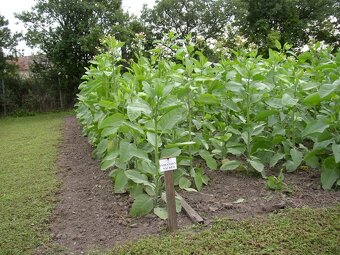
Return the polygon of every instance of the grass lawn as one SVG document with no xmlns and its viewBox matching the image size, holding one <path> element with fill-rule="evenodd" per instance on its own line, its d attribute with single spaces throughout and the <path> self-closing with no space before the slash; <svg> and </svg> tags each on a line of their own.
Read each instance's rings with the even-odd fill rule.
<svg viewBox="0 0 340 255">
<path fill-rule="evenodd" d="M 47 223 L 53 207 L 53 193 L 56 189 L 57 183 L 55 176 L 55 172 L 56 168 L 55 164 L 57 152 L 57 146 L 61 133 L 61 127 L 65 113 L 50 113 L 48 114 L 41 114 L 32 117 L 10 118 L 11 117 L 0 119 L 0 254 L 3 255 L 33 254 L 35 249 L 40 245 L 48 241 L 48 234 Z"/>
<path fill-rule="evenodd" d="M 176 235 L 167 235 L 163 237 L 159 237 L 149 238 L 117 247 L 112 251 L 105 253 L 107 255 L 113 254 L 146 255 L 156 254 L 163 255 L 169 254 L 176 255 L 215 255 L 232 255 L 236 254 L 241 255 L 270 255 L 274 254 L 287 255 L 323 255 L 327 254 L 332 255 L 340 254 L 340 205 L 334 208 L 322 209 L 291 209 L 278 214 L 236 222 L 225 219 L 215 222 L 212 228 L 195 233 L 191 230 L 177 233 Z"/>
</svg>

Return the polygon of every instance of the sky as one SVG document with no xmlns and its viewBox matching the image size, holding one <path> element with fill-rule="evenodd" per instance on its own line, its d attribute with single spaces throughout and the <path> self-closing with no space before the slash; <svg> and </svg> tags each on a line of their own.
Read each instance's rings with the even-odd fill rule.
<svg viewBox="0 0 340 255">
<path fill-rule="evenodd" d="M 14 13 L 19 13 L 25 11 L 29 11 L 34 4 L 36 0 L 0 0 L 0 15 L 3 15 L 9 22 L 9 27 L 12 32 L 25 32 L 24 26 L 19 20 L 14 17 Z M 145 3 L 150 7 L 154 6 L 155 0 L 123 0 L 123 9 L 127 11 L 132 14 L 139 15 L 142 8 Z M 24 51 L 24 55 L 31 55 L 34 51 L 26 46 L 25 42 L 21 41 L 17 48 Z"/>
</svg>

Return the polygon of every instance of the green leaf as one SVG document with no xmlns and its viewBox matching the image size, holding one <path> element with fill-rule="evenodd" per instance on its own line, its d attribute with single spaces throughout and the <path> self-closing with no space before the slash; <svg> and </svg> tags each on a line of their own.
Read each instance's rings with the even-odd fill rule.
<svg viewBox="0 0 340 255">
<path fill-rule="evenodd" d="M 154 214 L 158 216 L 160 219 L 165 220 L 168 218 L 168 213 L 166 208 L 163 208 L 158 207 L 154 208 Z"/>
<path fill-rule="evenodd" d="M 321 178 L 322 188 L 326 190 L 328 190 L 332 188 L 332 187 L 340 177 L 339 170 L 339 165 L 336 164 L 335 159 L 334 157 L 328 157 L 323 161 L 322 166 Z"/>
<path fill-rule="evenodd" d="M 204 150 L 200 150 L 199 153 L 199 154 L 205 161 L 207 165 L 210 169 L 215 170 L 217 169 L 217 163 L 215 159 L 213 157 L 208 151 Z"/>
<path fill-rule="evenodd" d="M 125 174 L 124 170 L 120 169 L 118 169 L 116 174 L 114 180 L 115 178 L 114 192 L 117 193 L 124 193 L 126 192 L 126 188 L 128 181 L 128 179 Z"/>
<path fill-rule="evenodd" d="M 281 101 L 282 103 L 282 105 L 291 107 L 296 105 L 298 101 L 298 99 L 296 99 L 292 98 L 289 94 L 285 93 L 282 97 Z"/>
<path fill-rule="evenodd" d="M 198 102 L 199 103 L 207 105 L 215 105 L 220 103 L 218 97 L 214 95 L 206 93 L 207 94 L 201 94 L 199 95 L 197 100 Z"/>
<path fill-rule="evenodd" d="M 220 170 L 233 170 L 239 167 L 241 163 L 239 161 L 235 160 L 230 160 L 232 161 L 226 161 L 228 162 L 224 163 L 223 164 L 220 168 Z"/>
<path fill-rule="evenodd" d="M 180 149 L 176 147 L 175 148 L 163 149 L 161 153 L 161 158 L 170 158 L 179 156 L 181 153 L 181 149 Z"/>
<path fill-rule="evenodd" d="M 300 165 L 303 159 L 303 153 L 299 151 L 295 148 L 294 148 L 290 150 L 290 154 L 294 163 L 297 165 Z"/>
<path fill-rule="evenodd" d="M 278 113 L 278 111 L 276 110 L 263 110 L 265 111 L 258 112 L 256 115 L 255 119 L 258 121 L 264 121 L 270 116 Z"/>
<path fill-rule="evenodd" d="M 332 145 L 332 149 L 336 164 L 337 163 L 339 163 L 340 161 L 340 144 L 333 143 Z"/>
<path fill-rule="evenodd" d="M 139 172 L 135 170 L 126 170 L 125 173 L 126 177 L 131 180 L 135 183 L 140 184 L 144 184 L 148 182 L 148 177 L 146 175 Z"/>
<path fill-rule="evenodd" d="M 303 101 L 306 105 L 310 106 L 314 106 L 319 105 L 322 100 L 319 93 L 318 92 L 314 92 L 316 93 L 313 93 L 307 96 Z"/>
<path fill-rule="evenodd" d="M 277 153 L 273 155 L 270 159 L 270 167 L 274 167 L 277 163 L 278 161 L 284 158 L 284 154 L 282 153 Z"/>
<path fill-rule="evenodd" d="M 183 109 L 175 109 L 173 110 L 172 110 L 163 115 L 159 120 L 158 125 L 159 125 L 159 129 L 164 132 L 165 131 L 171 130 L 179 122 L 184 119 Z"/>
<path fill-rule="evenodd" d="M 333 84 L 322 84 L 319 89 L 319 93 L 321 97 L 321 98 L 325 98 L 326 97 L 332 93 L 337 90 L 337 86 L 336 86 Z"/>
<path fill-rule="evenodd" d="M 130 146 L 130 152 L 129 150 L 130 155 L 137 158 L 142 159 L 146 161 L 149 161 L 148 155 L 144 150 L 140 149 L 139 149 L 134 145 L 132 146 Z"/>
<path fill-rule="evenodd" d="M 156 145 L 156 137 L 155 133 L 147 132 L 147 140 L 154 148 Z M 161 147 L 162 146 L 162 142 L 160 137 L 158 135 L 158 147 Z"/>
<path fill-rule="evenodd" d="M 131 153 L 130 155 L 130 151 L 132 147 L 132 145 L 131 144 L 123 140 L 120 142 L 119 153 L 120 157 L 120 161 L 124 163 L 128 162 L 132 157 Z"/>
<path fill-rule="evenodd" d="M 187 141 L 189 142 L 185 142 L 170 144 L 168 144 L 164 147 L 166 148 L 170 148 L 184 146 L 193 145 L 197 143 L 193 141 Z"/>
<path fill-rule="evenodd" d="M 254 169 L 260 173 L 263 173 L 264 171 L 264 165 L 261 161 L 260 163 L 260 160 L 254 157 L 250 158 L 252 159 L 247 159 L 247 160 Z"/>
<path fill-rule="evenodd" d="M 111 167 L 115 165 L 115 163 L 116 159 L 109 159 L 107 160 L 103 160 L 101 163 L 101 170 L 106 170 Z"/>
<path fill-rule="evenodd" d="M 195 184 L 198 191 L 200 191 L 203 185 L 203 179 L 202 172 L 198 170 L 195 171 L 194 180 Z"/>
<path fill-rule="evenodd" d="M 279 50 L 283 49 L 282 48 L 281 43 L 277 40 L 275 40 L 275 47 Z"/>
<path fill-rule="evenodd" d="M 179 186 L 181 189 L 190 188 L 191 184 L 191 182 L 188 178 L 184 177 L 181 177 L 179 181 Z"/>
<path fill-rule="evenodd" d="M 329 126 L 324 119 L 317 119 L 319 120 L 314 120 L 308 123 L 307 124 L 306 128 L 303 131 L 301 135 L 304 137 L 310 135 L 314 133 L 321 133 L 325 131 Z"/>
<path fill-rule="evenodd" d="M 150 115 L 152 112 L 150 105 L 147 102 L 140 98 L 135 98 L 132 103 L 131 103 L 127 106 L 127 110 L 128 118 L 132 121 L 136 120 L 141 114 L 143 112 L 145 115 L 150 117 Z"/>
<path fill-rule="evenodd" d="M 151 212 L 154 207 L 154 203 L 152 197 L 146 194 L 139 194 L 135 199 L 133 203 L 130 211 L 130 215 L 135 217 L 142 216 L 143 216 Z"/>
<path fill-rule="evenodd" d="M 120 127 L 124 122 L 124 115 L 119 113 L 115 113 L 117 114 L 110 115 L 103 119 L 103 120 L 98 126 L 99 129 L 102 129 L 108 127 Z"/>
</svg>

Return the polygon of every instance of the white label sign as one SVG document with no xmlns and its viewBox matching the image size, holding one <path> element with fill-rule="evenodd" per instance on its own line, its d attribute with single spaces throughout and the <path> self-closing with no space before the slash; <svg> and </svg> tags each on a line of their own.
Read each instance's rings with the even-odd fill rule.
<svg viewBox="0 0 340 255">
<path fill-rule="evenodd" d="M 173 170 L 176 170 L 177 169 L 177 165 L 176 158 L 166 158 L 168 159 L 163 159 L 159 160 L 160 170 L 162 172 Z"/>
</svg>

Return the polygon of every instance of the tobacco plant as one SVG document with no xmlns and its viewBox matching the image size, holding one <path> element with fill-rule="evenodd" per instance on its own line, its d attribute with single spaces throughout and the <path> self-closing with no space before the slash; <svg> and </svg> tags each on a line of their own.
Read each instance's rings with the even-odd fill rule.
<svg viewBox="0 0 340 255">
<path fill-rule="evenodd" d="M 282 46 L 276 41 L 276 49 L 270 50 L 268 59 L 258 55 L 256 50 L 249 52 L 245 50 L 234 51 L 233 59 L 222 58 L 218 63 L 211 63 L 198 49 L 188 36 L 182 39 L 171 33 L 156 43 L 156 47 L 145 54 L 141 50 L 134 61 L 128 63 L 121 59 L 121 42 L 109 37 L 103 40 L 104 50 L 91 61 L 92 65 L 85 72 L 78 96 L 77 116 L 84 129 L 84 133 L 95 148 L 94 156 L 99 159 L 103 170 L 109 169 L 114 182 L 115 193 L 129 193 L 134 199 L 130 213 L 135 216 L 144 215 L 152 211 L 162 218 L 166 218 L 163 177 L 158 164 L 160 158 L 177 157 L 178 169 L 174 172 L 175 183 L 179 188 L 188 190 L 201 189 L 203 184 L 208 184 L 205 167 L 227 171 L 238 169 L 257 172 L 266 178 L 266 167 L 282 167 L 289 173 L 302 167 L 321 168 L 321 182 L 324 189 L 329 189 L 340 184 L 340 53 L 332 53 L 330 49 L 322 49 L 318 44 L 305 53 L 296 55 L 287 44 Z M 271 176 L 269 182 L 274 184 L 278 181 Z"/>
</svg>

